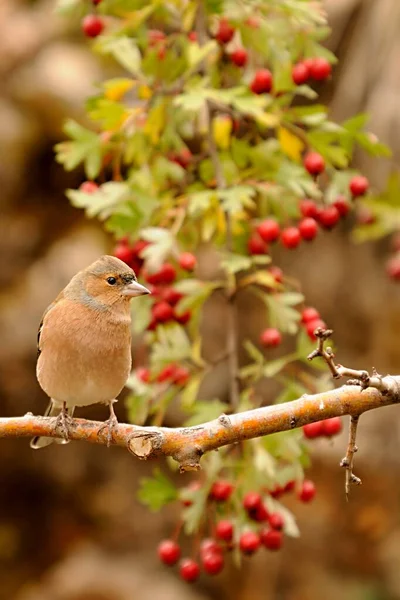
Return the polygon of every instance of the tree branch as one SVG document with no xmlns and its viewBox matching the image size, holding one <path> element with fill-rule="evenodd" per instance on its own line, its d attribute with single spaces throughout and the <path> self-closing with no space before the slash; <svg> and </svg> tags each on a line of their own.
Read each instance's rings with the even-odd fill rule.
<svg viewBox="0 0 400 600">
<path fill-rule="evenodd" d="M 400 376 L 387 376 L 380 379 L 381 384 L 386 387 L 384 392 L 372 387 L 364 390 L 358 385 L 345 385 L 338 389 L 313 395 L 306 395 L 292 402 L 264 407 L 228 416 L 223 414 L 217 419 L 197 426 L 185 428 L 143 427 L 127 424 L 118 424 L 113 432 L 113 444 L 126 448 L 138 458 L 146 459 L 162 455 L 173 457 L 180 465 L 181 471 L 200 469 L 200 458 L 205 453 L 230 444 L 303 426 L 309 423 L 337 416 L 348 415 L 356 417 L 367 411 L 400 402 Z M 56 418 L 36 417 L 29 413 L 22 417 L 0 418 L 0 438 L 13 438 L 39 436 L 60 437 L 55 427 Z M 98 434 L 104 423 L 75 418 L 70 433 L 69 439 L 107 445 L 107 436 Z"/>
</svg>

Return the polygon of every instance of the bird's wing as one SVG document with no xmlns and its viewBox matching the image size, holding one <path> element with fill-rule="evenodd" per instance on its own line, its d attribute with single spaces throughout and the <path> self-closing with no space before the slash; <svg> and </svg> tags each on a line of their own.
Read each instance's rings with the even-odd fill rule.
<svg viewBox="0 0 400 600">
<path fill-rule="evenodd" d="M 58 303 L 63 297 L 63 292 L 61 292 L 54 301 L 48 306 L 43 314 L 42 318 L 39 325 L 37 336 L 37 358 L 40 356 L 41 352 L 40 341 L 43 328 L 45 324 L 45 321 L 46 317 L 51 311 Z"/>
</svg>

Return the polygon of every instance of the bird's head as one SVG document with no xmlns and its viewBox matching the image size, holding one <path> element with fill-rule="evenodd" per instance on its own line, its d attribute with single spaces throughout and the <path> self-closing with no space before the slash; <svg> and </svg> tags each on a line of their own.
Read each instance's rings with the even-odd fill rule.
<svg viewBox="0 0 400 600">
<path fill-rule="evenodd" d="M 122 303 L 127 304 L 131 298 L 142 295 L 149 294 L 149 290 L 138 282 L 135 273 L 127 264 L 115 257 L 106 255 L 101 257 L 88 267 L 75 276 L 74 289 L 77 285 L 86 299 L 85 303 L 107 307 L 115 306 Z"/>
</svg>

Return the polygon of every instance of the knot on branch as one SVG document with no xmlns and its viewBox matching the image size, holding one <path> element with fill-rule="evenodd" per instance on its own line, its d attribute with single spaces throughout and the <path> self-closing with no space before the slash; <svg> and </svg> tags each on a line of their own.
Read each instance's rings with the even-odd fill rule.
<svg viewBox="0 0 400 600">
<path fill-rule="evenodd" d="M 197 471 L 201 469 L 200 463 L 200 459 L 203 454 L 203 450 L 199 446 L 195 445 L 197 446 L 183 448 L 177 453 L 172 456 L 179 464 L 179 469 L 181 473 L 189 471 Z"/>
<path fill-rule="evenodd" d="M 157 432 L 137 431 L 127 441 L 127 449 L 138 458 L 144 460 L 146 460 L 159 451 L 162 445 L 163 437 L 161 433 Z"/>
</svg>

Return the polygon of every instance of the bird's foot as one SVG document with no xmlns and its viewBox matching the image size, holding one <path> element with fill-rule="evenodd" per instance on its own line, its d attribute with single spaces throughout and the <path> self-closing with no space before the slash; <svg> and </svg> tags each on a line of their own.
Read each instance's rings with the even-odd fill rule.
<svg viewBox="0 0 400 600">
<path fill-rule="evenodd" d="M 68 409 L 64 406 L 59 414 L 56 419 L 55 428 L 56 432 L 59 433 L 62 438 L 67 442 L 69 441 L 71 429 L 72 429 L 74 422 L 73 418 L 68 414 Z"/>
<path fill-rule="evenodd" d="M 105 430 L 107 430 L 106 438 L 107 440 L 107 448 L 113 443 L 113 436 L 114 432 L 118 426 L 118 420 L 116 416 L 113 407 L 113 403 L 116 401 L 114 400 L 109 403 L 110 411 L 110 416 L 108 420 L 104 422 L 103 426 L 97 431 L 99 436 L 105 435 Z"/>
</svg>

